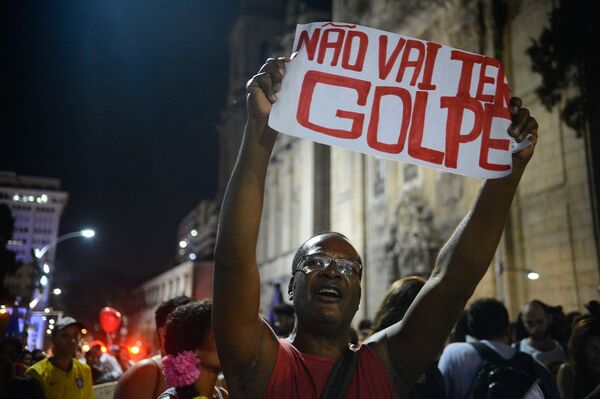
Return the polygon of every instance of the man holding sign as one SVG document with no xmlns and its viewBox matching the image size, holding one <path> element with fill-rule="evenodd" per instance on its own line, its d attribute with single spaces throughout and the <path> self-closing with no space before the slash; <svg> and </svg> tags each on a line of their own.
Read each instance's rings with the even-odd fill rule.
<svg viewBox="0 0 600 399">
<path fill-rule="evenodd" d="M 239 155 L 222 204 L 215 255 L 213 320 L 216 340 L 223 369 L 232 397 L 255 398 L 320 398 L 324 390 L 347 391 L 341 398 L 387 398 L 404 397 L 412 385 L 431 364 L 476 286 L 487 270 L 499 241 L 509 209 L 520 179 L 533 153 L 537 138 L 537 123 L 516 97 L 510 100 L 511 124 L 508 131 L 519 143 L 529 136 L 531 144 L 513 155 L 511 172 L 505 177 L 485 181 L 474 205 L 440 252 L 434 271 L 402 321 L 374 335 L 355 352 L 348 349 L 351 322 L 360 302 L 363 265 L 358 252 L 342 234 L 330 232 L 321 233 L 305 242 L 295 255 L 289 289 L 297 315 L 295 330 L 289 340 L 279 340 L 267 323 L 259 315 L 260 283 L 255 251 L 259 233 L 266 173 L 277 132 L 268 126 L 269 115 L 281 89 L 287 59 L 270 59 L 247 84 L 247 121 Z M 352 370 L 351 374 L 344 376 L 342 370 Z M 338 376 L 338 381 L 331 380 L 331 375 Z"/>
</svg>

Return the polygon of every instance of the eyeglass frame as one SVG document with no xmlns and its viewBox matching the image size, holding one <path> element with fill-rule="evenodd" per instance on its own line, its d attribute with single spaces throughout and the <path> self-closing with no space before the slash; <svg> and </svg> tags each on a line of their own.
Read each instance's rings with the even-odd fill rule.
<svg viewBox="0 0 600 399">
<path fill-rule="evenodd" d="M 323 255 L 316 253 L 318 254 L 309 254 L 302 257 L 302 258 L 293 269 L 292 275 L 299 271 L 307 274 L 314 271 L 322 271 L 329 267 L 332 261 L 335 262 L 336 268 L 338 272 L 342 275 L 346 277 L 358 277 L 360 280 L 362 277 L 363 265 L 359 262 L 347 259 L 341 258 L 333 258 L 327 255 Z M 308 258 L 312 257 L 317 257 L 326 259 L 328 261 L 322 268 L 318 269 L 311 269 L 307 268 L 304 264 Z M 347 274 L 340 270 L 339 266 L 338 261 L 342 261 L 351 263 L 358 266 L 358 274 Z"/>
</svg>

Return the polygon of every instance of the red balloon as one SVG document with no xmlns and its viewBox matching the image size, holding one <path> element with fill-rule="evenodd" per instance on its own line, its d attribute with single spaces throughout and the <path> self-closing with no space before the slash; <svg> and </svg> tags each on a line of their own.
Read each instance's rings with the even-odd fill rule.
<svg viewBox="0 0 600 399">
<path fill-rule="evenodd" d="M 121 323 L 122 317 L 121 313 L 115 309 L 110 307 L 104 307 L 99 314 L 99 321 L 102 328 L 107 334 L 115 333 L 119 328 Z"/>
</svg>

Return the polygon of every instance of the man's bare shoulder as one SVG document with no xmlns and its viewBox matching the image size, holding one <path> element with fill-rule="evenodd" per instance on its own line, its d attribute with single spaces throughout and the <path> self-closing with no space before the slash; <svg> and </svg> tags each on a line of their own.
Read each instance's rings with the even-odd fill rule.
<svg viewBox="0 0 600 399">
<path fill-rule="evenodd" d="M 141 398 L 145 397 L 144 392 L 146 390 L 150 397 L 155 394 L 155 387 L 164 385 L 156 379 L 162 380 L 162 369 L 160 365 L 160 355 L 155 357 L 142 360 L 134 365 L 123 374 L 119 380 L 115 393 L 114 399 L 127 399 L 131 397 Z M 132 394 L 137 396 L 131 396 Z"/>
</svg>

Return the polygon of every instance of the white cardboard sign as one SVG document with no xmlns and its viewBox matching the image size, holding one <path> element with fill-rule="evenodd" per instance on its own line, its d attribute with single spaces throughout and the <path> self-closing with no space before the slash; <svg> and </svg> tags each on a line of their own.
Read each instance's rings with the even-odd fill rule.
<svg viewBox="0 0 600 399">
<path fill-rule="evenodd" d="M 509 109 L 510 91 L 500 62 L 494 59 L 430 42 L 357 25 L 320 22 L 297 26 L 293 50 L 297 53 L 288 64 L 282 86 L 269 118 L 269 126 L 282 133 L 380 157 L 426 166 L 445 171 L 484 178 L 497 178 L 510 174 L 514 144 L 507 132 L 511 120 Z"/>
</svg>

